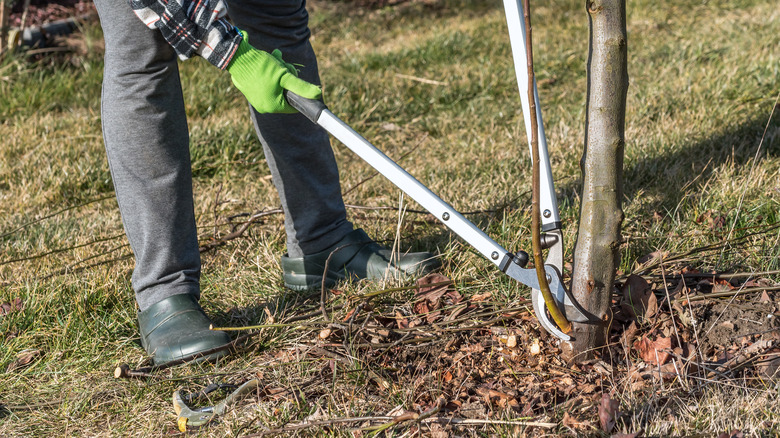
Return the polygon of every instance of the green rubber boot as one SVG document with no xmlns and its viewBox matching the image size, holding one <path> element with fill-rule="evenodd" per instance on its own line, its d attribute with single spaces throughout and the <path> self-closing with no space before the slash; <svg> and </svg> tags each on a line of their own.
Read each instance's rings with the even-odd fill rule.
<svg viewBox="0 0 780 438">
<path fill-rule="evenodd" d="M 441 266 L 440 260 L 433 254 L 426 252 L 394 254 L 374 241 L 361 229 L 356 229 L 329 248 L 318 253 L 292 259 L 286 255 L 281 258 L 285 286 L 293 290 L 303 291 L 321 288 L 323 274 L 326 278 L 326 286 L 331 287 L 340 281 L 347 279 L 382 279 L 389 278 L 402 279 L 419 277 Z M 325 263 L 329 266 L 325 275 Z"/>
<path fill-rule="evenodd" d="M 230 342 L 230 337 L 226 332 L 210 330 L 211 321 L 206 315 L 195 297 L 190 294 L 179 294 L 167 298 L 153 305 L 146 310 L 138 314 L 138 319 L 142 346 L 153 359 L 155 365 L 162 365 L 204 351 L 225 345 Z M 227 354 L 227 349 L 196 359 L 197 361 L 214 360 Z"/>
</svg>

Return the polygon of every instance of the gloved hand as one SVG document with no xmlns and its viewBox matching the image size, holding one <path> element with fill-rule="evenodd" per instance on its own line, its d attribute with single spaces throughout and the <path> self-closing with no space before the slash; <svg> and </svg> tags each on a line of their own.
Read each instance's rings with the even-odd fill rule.
<svg viewBox="0 0 780 438">
<path fill-rule="evenodd" d="M 253 107 L 260 113 L 297 113 L 295 109 L 289 105 L 283 95 L 284 90 L 288 90 L 303 97 L 311 99 L 321 99 L 322 92 L 320 87 L 305 81 L 297 77 L 297 70 L 293 65 L 283 61 L 281 51 L 275 50 L 271 53 L 256 49 L 249 44 L 246 31 L 240 31 L 243 37 L 237 50 L 227 69 L 231 75 L 233 84 L 242 92 Z"/>
</svg>

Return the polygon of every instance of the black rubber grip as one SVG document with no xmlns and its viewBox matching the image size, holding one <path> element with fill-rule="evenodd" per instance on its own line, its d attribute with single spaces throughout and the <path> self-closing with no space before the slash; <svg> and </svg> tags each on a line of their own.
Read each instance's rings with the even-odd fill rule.
<svg viewBox="0 0 780 438">
<path fill-rule="evenodd" d="M 289 104 L 310 120 L 316 124 L 320 115 L 328 107 L 321 100 L 309 99 L 296 94 L 290 91 L 285 91 L 284 95 Z"/>
<path fill-rule="evenodd" d="M 540 227 L 542 232 L 546 232 L 548 231 L 562 229 L 562 224 L 559 220 L 555 222 L 547 224 L 544 224 Z"/>
</svg>

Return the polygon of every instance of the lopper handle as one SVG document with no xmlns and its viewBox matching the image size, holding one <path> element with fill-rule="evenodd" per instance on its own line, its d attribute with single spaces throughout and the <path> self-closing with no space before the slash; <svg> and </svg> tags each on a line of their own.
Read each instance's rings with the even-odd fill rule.
<svg viewBox="0 0 780 438">
<path fill-rule="evenodd" d="M 306 98 L 296 94 L 288 90 L 284 90 L 284 97 L 290 105 L 316 124 L 322 112 L 327 109 L 327 106 L 320 100 Z"/>
</svg>

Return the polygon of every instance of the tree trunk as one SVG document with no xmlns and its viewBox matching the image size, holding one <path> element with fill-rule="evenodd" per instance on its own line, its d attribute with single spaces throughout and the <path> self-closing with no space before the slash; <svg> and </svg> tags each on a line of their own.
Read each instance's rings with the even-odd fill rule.
<svg viewBox="0 0 780 438">
<path fill-rule="evenodd" d="M 564 356 L 577 361 L 591 358 L 596 349 L 605 345 L 612 316 L 609 308 L 616 271 L 620 261 L 619 248 L 621 242 L 622 206 L 622 185 L 626 97 L 628 85 L 627 59 L 626 12 L 625 0 L 586 0 L 590 27 L 589 46 L 585 150 L 581 161 L 582 179 L 582 193 L 577 241 L 575 245 L 571 290 L 574 298 L 591 317 L 591 322 L 573 323 L 572 340 L 563 344 Z"/>
</svg>

